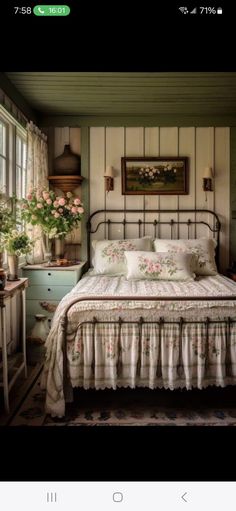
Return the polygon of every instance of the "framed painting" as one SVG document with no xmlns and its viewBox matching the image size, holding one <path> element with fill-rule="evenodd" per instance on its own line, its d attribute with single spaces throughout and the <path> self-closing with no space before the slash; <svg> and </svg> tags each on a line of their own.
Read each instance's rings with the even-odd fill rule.
<svg viewBox="0 0 236 511">
<path fill-rule="evenodd" d="M 150 195 L 159 194 L 173 195 L 188 194 L 188 157 L 121 157 L 122 183 L 122 195 Z"/>
</svg>

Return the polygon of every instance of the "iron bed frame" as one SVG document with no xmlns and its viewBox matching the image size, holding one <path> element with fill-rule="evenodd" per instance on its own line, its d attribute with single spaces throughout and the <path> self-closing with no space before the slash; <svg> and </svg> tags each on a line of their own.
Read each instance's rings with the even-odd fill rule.
<svg viewBox="0 0 236 511">
<path fill-rule="evenodd" d="M 181 209 L 177 210 L 167 209 L 162 210 L 158 209 L 140 210 L 131 209 L 129 210 L 98 210 L 91 214 L 87 223 L 87 244 L 88 262 L 87 269 L 90 265 L 91 251 L 91 235 L 97 232 L 100 226 L 104 225 L 107 226 L 107 239 L 110 240 L 110 226 L 114 224 L 119 224 L 123 226 L 123 236 L 126 240 L 126 225 L 137 225 L 139 238 L 145 234 L 145 225 L 152 225 L 154 238 L 157 234 L 157 227 L 160 225 L 169 225 L 170 229 L 170 239 L 173 239 L 173 226 L 187 225 L 188 240 L 191 225 L 204 225 L 211 231 L 217 242 L 216 253 L 216 263 L 219 268 L 219 249 L 221 224 L 218 215 L 214 212 L 210 210 L 194 209 Z M 154 321 L 147 321 L 141 316 L 135 321 L 124 320 L 120 316 L 118 320 L 112 321 L 100 321 L 95 315 L 93 320 L 78 322 L 76 328 L 80 328 L 84 325 L 92 324 L 93 332 L 93 340 L 95 337 L 95 330 L 98 324 L 118 324 L 118 343 L 117 374 L 119 374 L 121 363 L 120 357 L 121 339 L 121 329 L 122 325 L 127 324 L 138 325 L 139 335 L 139 356 L 137 364 L 137 369 L 139 372 L 141 361 L 141 350 L 142 328 L 144 324 L 154 324 L 159 326 L 159 340 L 161 337 L 163 326 L 167 324 L 175 324 L 179 325 L 179 366 L 181 366 L 182 356 L 182 333 L 184 324 L 205 324 L 206 337 L 205 342 L 206 349 L 205 364 L 208 364 L 208 349 L 209 325 L 212 323 L 216 324 L 225 323 L 226 327 L 226 352 L 230 342 L 231 326 L 236 320 L 229 316 L 219 320 L 212 320 L 208 317 L 204 320 L 186 320 L 181 316 L 176 321 L 167 321 L 161 316 Z M 61 326 L 63 333 L 63 343 L 62 347 L 63 355 L 63 374 L 64 390 L 68 389 L 67 362 L 67 336 L 68 314 L 71 308 L 77 303 L 87 301 L 135 301 L 155 301 L 154 297 L 140 296 L 84 296 L 75 299 L 68 305 L 60 319 Z M 138 220 L 127 220 L 127 216 L 135 213 L 138 217 L 142 214 L 148 214 L 152 213 L 157 214 L 186 214 L 186 221 L 175 220 L 171 217 L 169 221 L 162 221 L 156 218 L 152 221 Z M 190 296 L 180 297 L 175 297 L 173 301 L 217 301 L 236 300 L 236 294 L 232 296 L 219 296 L 214 298 L 203 296 L 194 297 Z M 212 224 L 204 220 L 197 220 L 196 214 L 204 214 L 211 218 Z M 124 218 L 117 220 L 112 220 L 106 216 L 119 213 L 124 213 Z M 94 229 L 92 226 L 92 220 L 98 215 L 103 215 L 105 218 L 98 222 Z M 93 341 L 93 355 L 91 367 L 94 373 L 95 363 L 95 344 Z M 172 302 L 173 297 L 169 296 L 161 297 L 161 301 Z M 195 220 L 191 220 L 188 215 L 195 215 Z M 195 240 L 196 238 L 196 227 L 195 229 Z M 159 351 L 161 344 L 159 341 Z M 157 359 L 159 361 L 160 352 Z"/>
</svg>

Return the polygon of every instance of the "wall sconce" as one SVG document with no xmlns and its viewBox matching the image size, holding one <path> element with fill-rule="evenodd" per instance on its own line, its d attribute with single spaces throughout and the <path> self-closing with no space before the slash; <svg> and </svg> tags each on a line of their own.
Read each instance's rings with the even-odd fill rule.
<svg viewBox="0 0 236 511">
<path fill-rule="evenodd" d="M 212 186 L 212 181 L 213 175 L 212 168 L 210 167 L 206 167 L 204 171 L 203 180 L 203 189 L 205 192 L 209 191 L 213 191 Z"/>
<path fill-rule="evenodd" d="M 105 181 L 105 189 L 107 193 L 114 190 L 114 171 L 112 166 L 107 166 L 106 169 L 106 171 L 104 175 Z"/>
</svg>

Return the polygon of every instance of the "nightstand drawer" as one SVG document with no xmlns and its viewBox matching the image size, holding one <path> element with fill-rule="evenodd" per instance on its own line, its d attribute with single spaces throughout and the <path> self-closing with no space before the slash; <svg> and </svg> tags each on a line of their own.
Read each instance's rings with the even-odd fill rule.
<svg viewBox="0 0 236 511">
<path fill-rule="evenodd" d="M 75 271 L 70 271 L 62 270 L 64 271 L 57 270 L 53 270 L 47 269 L 49 270 L 40 270 L 36 271 L 32 270 L 24 270 L 24 274 L 29 280 L 29 286 L 34 285 L 50 285 L 55 285 L 53 284 L 64 286 L 73 286 L 77 283 L 78 279 L 77 272 Z"/>
<path fill-rule="evenodd" d="M 72 286 L 48 285 L 42 285 L 34 286 L 30 286 L 27 290 L 26 296 L 27 300 L 31 299 L 38 300 L 61 300 L 72 288 Z"/>
</svg>

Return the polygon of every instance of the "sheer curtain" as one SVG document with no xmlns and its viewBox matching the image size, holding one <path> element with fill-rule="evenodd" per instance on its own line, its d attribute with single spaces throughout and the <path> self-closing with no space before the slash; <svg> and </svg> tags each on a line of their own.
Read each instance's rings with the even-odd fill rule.
<svg viewBox="0 0 236 511">
<path fill-rule="evenodd" d="M 27 125 L 27 193 L 33 188 L 48 188 L 48 155 L 47 136 L 40 131 L 31 121 Z M 33 253 L 26 257 L 29 264 L 36 264 L 43 261 L 43 249 L 41 240 L 42 236 L 40 226 L 28 226 L 27 229 L 29 236 L 35 239 L 38 238 L 33 249 Z"/>
</svg>

